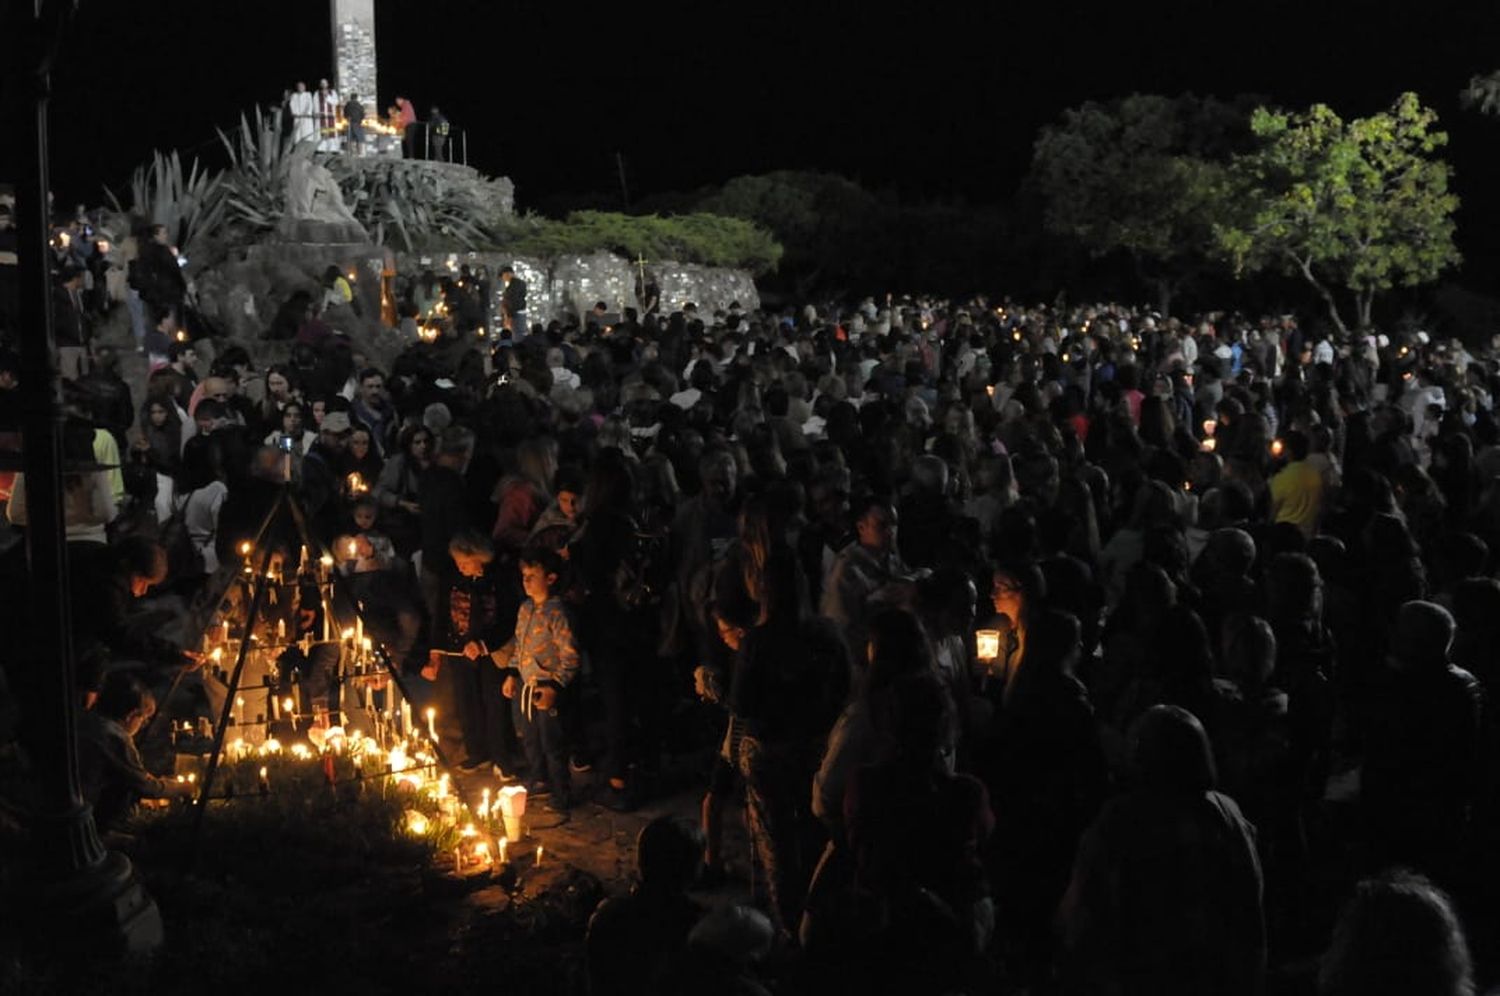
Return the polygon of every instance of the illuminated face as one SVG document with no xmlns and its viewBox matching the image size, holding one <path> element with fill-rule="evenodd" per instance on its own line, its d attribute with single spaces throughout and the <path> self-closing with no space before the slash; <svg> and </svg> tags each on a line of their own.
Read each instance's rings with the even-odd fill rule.
<svg viewBox="0 0 1500 996">
<path fill-rule="evenodd" d="M 351 436 L 348 443 L 349 452 L 357 459 L 362 459 L 369 453 L 371 446 L 371 441 L 369 433 L 362 431 L 356 431 Z"/>
<path fill-rule="evenodd" d="M 721 639 L 728 648 L 736 652 L 740 650 L 745 636 L 745 630 L 725 620 L 721 617 L 716 616 L 715 619 L 718 633 Z"/>
<path fill-rule="evenodd" d="M 289 405 L 283 410 L 283 432 L 299 437 L 302 431 L 303 419 L 302 411 L 299 406 Z"/>
<path fill-rule="evenodd" d="M 313 402 L 312 409 L 315 422 L 320 425 L 326 413 L 326 403 L 320 400 Z"/>
<path fill-rule="evenodd" d="M 368 405 L 378 405 L 384 397 L 384 380 L 380 377 L 369 377 L 361 385 L 363 401 Z"/>
<path fill-rule="evenodd" d="M 164 426 L 168 420 L 169 412 L 163 405 L 153 405 L 150 409 L 149 414 L 150 420 L 153 426 L 160 427 Z"/>
<path fill-rule="evenodd" d="M 549 598 L 551 586 L 557 582 L 557 575 L 547 572 L 541 565 L 532 563 L 522 563 L 520 570 L 523 589 L 528 597 L 539 605 Z"/>
<path fill-rule="evenodd" d="M 267 389 L 274 397 L 281 398 L 286 397 L 289 392 L 290 388 L 289 382 L 285 376 L 279 373 L 270 373 L 267 378 Z"/>
<path fill-rule="evenodd" d="M 889 507 L 874 507 L 859 519 L 856 525 L 857 536 L 860 544 L 873 550 L 883 552 L 888 550 L 894 545 L 897 529 L 897 519 L 895 510 Z"/>
<path fill-rule="evenodd" d="M 562 491 L 558 493 L 557 499 L 559 510 L 570 522 L 576 520 L 581 509 L 581 495 L 571 491 Z"/>
<path fill-rule="evenodd" d="M 358 505 L 353 512 L 353 521 L 361 531 L 369 531 L 374 525 L 377 518 L 377 511 L 374 505 Z"/>
<path fill-rule="evenodd" d="M 482 554 L 476 554 L 454 553 L 452 556 L 456 567 L 461 575 L 467 578 L 474 579 L 482 577 L 491 558 Z"/>
<path fill-rule="evenodd" d="M 991 595 L 993 606 L 996 613 L 1006 615 L 1013 623 L 1019 620 L 1023 604 L 1022 588 L 1016 579 L 1006 574 L 997 574 L 994 580 Z"/>
</svg>

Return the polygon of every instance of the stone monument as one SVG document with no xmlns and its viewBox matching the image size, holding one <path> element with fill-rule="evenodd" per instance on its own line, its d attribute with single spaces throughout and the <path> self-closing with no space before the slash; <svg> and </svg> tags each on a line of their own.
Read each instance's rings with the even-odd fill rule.
<svg viewBox="0 0 1500 996">
<path fill-rule="evenodd" d="M 293 153 L 287 176 L 286 211 L 278 227 L 277 236 L 282 241 L 307 244 L 369 244 L 368 233 L 345 204 L 338 184 L 328 170 L 316 161 L 310 151 L 298 150 Z"/>
<path fill-rule="evenodd" d="M 331 0 L 330 5 L 335 83 L 339 93 L 345 97 L 355 93 L 369 112 L 380 112 L 378 88 L 374 0 Z"/>
</svg>

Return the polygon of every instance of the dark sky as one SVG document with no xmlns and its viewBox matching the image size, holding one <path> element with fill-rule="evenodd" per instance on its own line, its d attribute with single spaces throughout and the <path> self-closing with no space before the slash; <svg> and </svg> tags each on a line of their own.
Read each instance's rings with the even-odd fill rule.
<svg viewBox="0 0 1500 996">
<path fill-rule="evenodd" d="M 783 167 L 831 169 L 914 196 L 1008 197 L 1024 172 L 1036 129 L 1079 100 L 1140 92 L 1260 93 L 1294 107 L 1322 100 L 1349 117 L 1385 107 L 1402 89 L 1414 89 L 1442 115 L 1466 208 L 1459 218 L 1465 241 L 1487 251 L 1500 236 L 1500 197 L 1490 191 L 1500 145 L 1500 120 L 1460 109 L 1456 95 L 1471 75 L 1500 66 L 1500 11 L 1486 3 L 1345 2 L 1142 4 L 918 3 L 879 13 L 876 5 L 708 4 L 666 8 L 621 3 L 600 11 L 567 4 L 377 0 L 382 106 L 399 90 L 422 109 L 436 102 L 469 133 L 471 161 L 516 180 L 520 205 L 568 192 L 617 190 L 614 153 L 622 152 L 634 196 L 724 181 L 734 175 Z M 53 184 L 63 199 L 97 201 L 101 183 L 120 184 L 152 148 L 198 148 L 215 156 L 214 126 L 231 124 L 243 107 L 274 101 L 291 81 L 331 74 L 328 14 L 319 0 L 84 2 L 55 76 Z"/>
</svg>

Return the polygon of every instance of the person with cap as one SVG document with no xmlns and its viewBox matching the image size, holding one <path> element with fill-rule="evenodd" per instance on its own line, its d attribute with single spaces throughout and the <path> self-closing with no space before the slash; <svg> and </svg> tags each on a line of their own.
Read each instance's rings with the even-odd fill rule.
<svg viewBox="0 0 1500 996">
<path fill-rule="evenodd" d="M 1449 661 L 1457 627 L 1451 614 L 1437 603 L 1413 599 L 1400 606 L 1395 622 L 1386 683 L 1371 696 L 1369 714 L 1364 722 L 1365 752 L 1361 780 L 1361 806 L 1378 855 L 1384 861 L 1410 864 L 1441 878 L 1456 871 L 1456 852 L 1464 840 L 1480 782 L 1483 691 L 1476 677 Z"/>
<path fill-rule="evenodd" d="M 324 417 L 318 433 L 318 440 L 308 450 L 302 460 L 302 477 L 300 491 L 304 510 L 318 535 L 326 537 L 332 535 L 340 522 L 339 498 L 343 484 L 341 472 L 347 442 L 353 427 L 348 413 L 344 411 L 329 411 Z"/>
</svg>

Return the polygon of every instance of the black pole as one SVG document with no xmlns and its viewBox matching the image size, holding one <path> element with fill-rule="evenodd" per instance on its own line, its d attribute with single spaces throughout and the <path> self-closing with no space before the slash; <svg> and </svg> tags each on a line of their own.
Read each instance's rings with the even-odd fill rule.
<svg viewBox="0 0 1500 996">
<path fill-rule="evenodd" d="M 622 192 L 622 202 L 623 210 L 629 211 L 630 203 L 626 175 L 625 163 L 623 157 L 623 153 L 617 151 L 616 156 L 619 180 Z"/>
<path fill-rule="evenodd" d="M 31 876 L 21 886 L 42 915 L 16 917 L 52 946 L 75 947 L 81 951 L 150 951 L 163 941 L 159 910 L 136 880 L 129 860 L 102 847 L 91 811 L 81 795 L 77 763 L 75 670 L 68 561 L 62 502 L 62 452 L 63 418 L 52 328 L 47 114 L 51 65 L 75 4 L 33 0 L 11 5 L 4 35 L 11 37 L 15 76 L 7 81 L 6 100 L 16 108 L 18 126 L 11 133 L 21 151 L 17 203 L 21 333 L 20 340 L 23 464 L 26 480 L 28 592 L 28 638 L 19 658 L 23 699 L 22 738 L 35 769 L 36 803 L 30 826 Z"/>
</svg>

